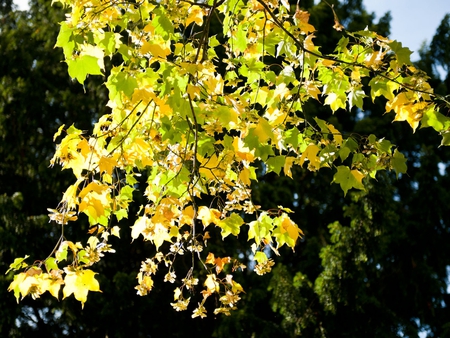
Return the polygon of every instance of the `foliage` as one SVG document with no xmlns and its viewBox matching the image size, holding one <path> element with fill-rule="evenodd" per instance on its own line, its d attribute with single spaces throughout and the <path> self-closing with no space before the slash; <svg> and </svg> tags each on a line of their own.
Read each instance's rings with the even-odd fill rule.
<svg viewBox="0 0 450 338">
<path fill-rule="evenodd" d="M 276 255 L 286 246 L 293 249 L 303 233 L 291 217 L 291 208 L 274 205 L 264 210 L 253 202 L 251 187 L 269 173 L 291 177 L 298 166 L 318 174 L 332 170 L 332 181 L 340 186 L 345 195 L 352 189 L 365 190 L 379 171 L 393 169 L 397 176 L 406 173 L 405 156 L 383 135 L 350 134 L 308 110 L 307 105 L 314 100 L 331 108 L 333 114 L 344 108 L 355 114 L 363 109 L 365 97 L 383 102 L 386 112 L 394 111 L 394 121 L 406 121 L 414 131 L 419 127 L 431 127 L 442 136 L 441 145 L 448 145 L 450 119 L 440 112 L 438 103 L 447 104 L 444 97 L 434 94 L 425 74 L 411 65 L 409 48 L 371 31 L 344 32 L 332 53 L 325 54 L 313 42 L 316 29 L 309 23 L 309 13 L 284 1 L 243 1 L 178 2 L 140 2 L 60 1 L 72 11 L 61 27 L 56 45 L 63 49 L 69 75 L 84 84 L 88 76 L 105 74 L 111 112 L 100 116 L 90 135 L 74 126 L 59 128 L 55 140 L 64 132 L 52 161 L 72 170 L 77 181 L 67 188 L 58 207 L 50 210 L 50 218 L 62 227 L 62 234 L 49 258 L 30 265 L 23 259 L 16 259 L 9 268 L 24 271 L 17 274 L 9 288 L 18 300 L 30 294 L 35 299 L 47 290 L 58 299 L 61 286 L 64 299 L 72 294 L 84 305 L 89 291 L 100 291 L 92 266 L 113 249 L 108 241 L 111 236 L 120 237 L 119 221 L 127 218 L 133 201 L 145 196 L 131 230 L 132 240 L 141 238 L 154 244 L 157 253 L 142 262 L 138 276 L 137 294 L 146 295 L 154 286 L 153 277 L 159 269 L 165 269 L 165 282 L 175 283 L 173 309 L 186 310 L 196 285 L 202 285 L 201 298 L 191 317 L 206 317 L 206 299 L 217 296 L 218 305 L 213 312 L 227 314 L 234 309 L 244 290 L 234 277 L 235 270 L 246 268 L 234 252 L 221 254 L 206 249 L 220 228 L 222 240 L 247 230 L 256 273 L 262 275 L 270 271 Z M 86 245 L 66 239 L 64 232 L 69 221 L 74 221 L 83 213 L 92 227 Z M 334 29 L 341 32 L 343 28 L 334 12 Z M 184 270 L 178 266 L 180 260 L 189 266 Z M 337 222 L 331 232 L 340 232 Z"/>
</svg>

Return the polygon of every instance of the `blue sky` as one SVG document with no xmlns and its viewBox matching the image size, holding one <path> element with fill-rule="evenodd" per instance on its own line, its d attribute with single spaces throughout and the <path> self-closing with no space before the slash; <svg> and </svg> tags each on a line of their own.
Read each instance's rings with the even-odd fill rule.
<svg viewBox="0 0 450 338">
<path fill-rule="evenodd" d="M 362 0 L 368 12 L 375 12 L 378 18 L 388 11 L 390 11 L 392 16 L 391 27 L 391 34 L 390 38 L 402 42 L 404 46 L 408 47 L 413 51 L 418 51 L 424 41 L 430 42 L 445 14 L 450 12 L 450 0 Z M 414 62 L 418 57 L 418 53 L 414 53 L 411 57 Z"/>
</svg>

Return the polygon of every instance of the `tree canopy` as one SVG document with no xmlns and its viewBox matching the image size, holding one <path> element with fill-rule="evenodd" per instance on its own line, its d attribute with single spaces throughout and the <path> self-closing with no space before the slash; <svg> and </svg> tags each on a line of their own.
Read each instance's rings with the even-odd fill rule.
<svg viewBox="0 0 450 338">
<path fill-rule="evenodd" d="M 343 220 L 329 219 L 330 243 L 321 250 L 322 270 L 313 286 L 307 276 L 314 264 L 304 266 L 292 281 L 289 259 L 279 266 L 269 288 L 276 295 L 271 307 L 282 314 L 287 332 L 304 329 L 312 322 L 314 329 L 324 330 L 313 309 L 300 298 L 287 301 L 294 290 L 316 294 L 327 313 L 340 313 L 339 308 L 349 304 L 356 312 L 364 300 L 379 310 L 382 306 L 365 293 L 364 280 L 378 280 L 372 273 L 381 260 L 385 260 L 384 269 L 388 270 L 392 254 L 372 256 L 367 248 L 401 242 L 401 237 L 379 237 L 399 221 L 400 207 L 391 201 L 411 186 L 392 189 L 387 170 L 394 170 L 397 179 L 406 173 L 406 159 L 399 137 L 390 137 L 395 126 L 381 121 L 406 121 L 409 129 L 401 127 L 407 137 L 419 128 L 431 127 L 442 145 L 448 145 L 448 108 L 445 96 L 432 90 L 427 75 L 411 64 L 409 49 L 369 29 L 349 31 L 339 21 L 337 8 L 321 3 L 331 17 L 327 29 L 334 29 L 335 46 L 322 48 L 314 42 L 324 33 L 314 27 L 306 10 L 288 2 L 254 1 L 174 2 L 62 2 L 71 8 L 71 15 L 62 23 L 56 44 L 63 49 L 69 75 L 85 86 L 86 93 L 94 75 L 104 75 L 109 100 L 104 114 L 100 113 L 92 130 L 62 125 L 54 136 L 60 140 L 52 162 L 72 171 L 76 182 L 69 184 L 58 207 L 51 209 L 50 219 L 61 226 L 54 252 L 31 264 L 24 258 L 17 258 L 9 268 L 19 270 L 10 286 L 17 299 L 30 295 L 35 299 L 47 290 L 56 298 L 73 296 L 84 305 L 89 291 L 100 291 L 94 265 L 115 250 L 109 240 L 113 236 L 149 241 L 154 246 L 137 270 L 137 293 L 144 296 L 159 285 L 156 276 L 173 286 L 173 309 L 185 311 L 192 299 L 191 317 L 205 317 L 210 306 L 214 313 L 229 314 L 246 291 L 237 272 L 247 267 L 262 275 L 270 271 L 278 255 L 286 256 L 285 246 L 293 249 L 304 234 L 292 211 L 328 193 L 331 201 L 351 195 L 351 201 L 343 213 L 351 218 L 349 226 L 342 226 Z M 88 218 L 90 235 L 85 245 L 68 237 L 79 215 Z M 279 183 L 292 180 L 297 189 L 284 189 L 269 182 L 281 175 Z M 364 112 L 364 108 L 373 103 L 389 114 L 376 117 L 375 108 Z M 406 157 L 420 150 L 426 160 L 427 149 L 407 149 Z M 123 226 L 127 218 L 133 219 L 131 231 Z M 361 298 L 352 300 L 355 282 Z M 300 313 L 305 316 L 301 324 L 294 320 Z M 336 212 L 342 213 L 342 205 L 335 204 Z M 97 119 L 88 113 L 83 119 Z M 331 182 L 343 189 L 338 193 Z M 343 281 L 336 285 L 336 275 Z"/>
</svg>

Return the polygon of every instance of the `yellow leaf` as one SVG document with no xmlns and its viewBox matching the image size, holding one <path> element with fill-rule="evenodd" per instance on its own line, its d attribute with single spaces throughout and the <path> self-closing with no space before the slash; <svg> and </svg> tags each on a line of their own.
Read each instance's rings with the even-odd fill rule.
<svg viewBox="0 0 450 338">
<path fill-rule="evenodd" d="M 181 218 L 180 223 L 180 225 L 189 224 L 187 225 L 192 225 L 192 223 L 194 215 L 194 210 L 192 206 L 193 205 L 190 205 L 183 209 Z"/>
<path fill-rule="evenodd" d="M 188 83 L 186 91 L 191 98 L 200 98 L 201 88 L 199 86 L 195 86 L 189 83 Z"/>
<path fill-rule="evenodd" d="M 89 193 L 94 192 L 98 194 L 102 194 L 104 191 L 108 189 L 108 185 L 104 185 L 97 181 L 94 181 L 90 183 L 84 188 L 83 188 L 79 195 L 79 198 L 83 199 L 83 198 L 89 194 Z"/>
<path fill-rule="evenodd" d="M 231 262 L 231 258 L 230 257 L 226 257 L 222 258 L 218 257 L 216 258 L 212 252 L 210 252 L 207 257 L 206 261 L 204 261 L 208 264 L 215 265 L 216 267 L 216 273 L 218 274 L 222 271 L 225 264 L 227 264 Z"/>
<path fill-rule="evenodd" d="M 188 16 L 186 20 L 186 27 L 193 22 L 194 22 L 199 26 L 201 26 L 203 23 L 203 17 L 205 14 L 204 9 L 199 6 L 192 6 L 189 8 L 188 15 Z"/>
<path fill-rule="evenodd" d="M 383 58 L 385 54 L 385 52 L 374 51 L 373 53 L 368 55 L 366 58 L 365 62 L 366 66 L 371 68 L 376 69 L 383 63 Z"/>
<path fill-rule="evenodd" d="M 313 83 L 308 81 L 305 86 L 307 93 L 312 97 L 317 100 L 319 100 L 318 94 L 319 96 L 321 93 L 320 89 Z"/>
<path fill-rule="evenodd" d="M 145 107 L 150 101 L 151 100 L 155 100 L 156 96 L 153 92 L 145 88 L 136 88 L 133 93 L 132 98 L 132 103 L 134 104 L 138 104 L 136 103 L 141 102 L 144 106 Z"/>
<path fill-rule="evenodd" d="M 296 158 L 294 157 L 286 157 L 283 169 L 285 175 L 291 178 L 293 178 L 292 175 L 291 168 Z"/>
<path fill-rule="evenodd" d="M 115 227 L 111 228 L 111 235 L 115 236 L 119 238 L 120 238 L 120 227 L 118 226 L 113 226 Z"/>
<path fill-rule="evenodd" d="M 268 139 L 272 139 L 274 136 L 272 129 L 272 127 L 269 123 L 265 118 L 260 118 L 256 128 L 254 128 L 255 135 L 257 136 L 260 143 L 265 143 Z"/>
<path fill-rule="evenodd" d="M 27 276 L 26 273 L 23 272 L 19 274 L 14 276 L 14 280 L 11 283 L 8 288 L 8 291 L 14 291 L 14 294 L 16 298 L 17 303 L 19 303 L 20 293 L 21 295 L 21 290 L 20 286 L 23 282 Z M 28 290 L 25 290 L 25 294 L 22 294 L 22 298 L 26 296 Z"/>
<path fill-rule="evenodd" d="M 204 283 L 204 284 L 209 292 L 211 293 L 218 292 L 219 290 L 219 285 L 217 281 L 216 280 L 216 275 L 214 274 L 210 274 L 206 276 L 208 277 L 207 278 Z"/>
<path fill-rule="evenodd" d="M 180 295 L 182 294 L 181 289 L 177 287 L 176 289 L 175 287 L 174 294 L 174 299 L 175 301 L 179 299 Z"/>
<path fill-rule="evenodd" d="M 205 263 L 214 265 L 215 263 L 215 257 L 213 253 L 211 252 L 210 251 L 205 261 Z"/>
<path fill-rule="evenodd" d="M 310 15 L 307 11 L 300 10 L 298 7 L 297 9 L 294 16 L 295 22 L 302 32 L 307 34 L 311 32 L 316 31 L 315 30 L 314 26 L 313 26 L 308 23 Z"/>
<path fill-rule="evenodd" d="M 318 146 L 314 144 L 310 144 L 305 150 L 302 154 L 299 163 L 302 166 L 305 160 L 308 159 L 310 163 L 308 167 L 310 170 L 314 171 L 319 169 L 320 167 L 320 160 L 318 156 L 317 155 L 320 150 Z"/>
<path fill-rule="evenodd" d="M 101 292 L 100 290 L 98 281 L 94 278 L 96 273 L 89 269 L 72 271 L 65 267 L 66 276 L 64 280 L 65 284 L 63 291 L 63 300 L 73 294 L 76 299 L 81 302 L 83 308 L 87 298 L 88 292 L 91 291 Z"/>
<path fill-rule="evenodd" d="M 339 146 L 342 144 L 343 140 L 341 133 L 331 124 L 327 124 L 327 126 L 333 136 L 334 140 L 337 143 L 335 144 Z"/>
<path fill-rule="evenodd" d="M 60 136 L 61 133 L 65 125 L 64 123 L 63 125 L 61 125 L 58 129 L 58 131 L 54 134 L 53 139 L 54 142 L 58 136 Z"/>
<path fill-rule="evenodd" d="M 273 235 L 277 240 L 277 248 L 282 246 L 282 245 L 286 244 L 293 249 L 297 240 L 303 233 L 293 221 L 289 217 L 287 214 L 283 213 L 283 215 L 276 219 L 275 223 L 277 224 L 277 228 L 273 231 Z"/>
<path fill-rule="evenodd" d="M 237 137 L 234 137 L 233 142 L 233 147 L 235 151 L 236 156 L 243 160 L 250 162 L 252 162 L 255 158 L 253 149 L 251 152 L 249 148 L 244 146 L 244 143 L 241 138 Z"/>
<path fill-rule="evenodd" d="M 160 224 L 155 224 L 153 231 L 153 234 L 149 235 L 145 237 L 154 241 L 153 242 L 156 248 L 157 251 L 161 245 L 162 245 L 164 241 L 171 242 L 172 242 L 171 237 L 169 234 L 168 230 L 164 225 Z"/>
<path fill-rule="evenodd" d="M 351 170 L 351 174 L 353 175 L 357 182 L 357 184 L 355 184 L 355 188 L 361 189 L 364 190 L 364 186 L 362 182 L 362 179 L 366 176 L 359 171 L 355 169 L 353 170 Z"/>
<path fill-rule="evenodd" d="M 243 183 L 248 186 L 251 184 L 250 177 L 250 173 L 249 169 L 244 167 L 239 173 L 239 178 L 242 182 Z"/>
<path fill-rule="evenodd" d="M 141 52 L 144 54 L 150 53 L 151 54 L 155 57 L 160 58 L 166 58 L 171 52 L 170 48 L 168 47 L 164 44 L 160 44 L 146 41 L 141 48 Z"/>
<path fill-rule="evenodd" d="M 99 217 L 109 215 L 110 206 L 111 198 L 108 185 L 103 184 L 97 181 L 94 181 L 90 183 L 80 192 L 79 197 L 81 201 L 79 205 L 79 212 L 84 212 L 88 217 L 89 215 L 91 224 L 97 221 Z"/>
<path fill-rule="evenodd" d="M 345 109 L 346 107 L 346 96 L 341 96 L 337 94 L 332 92 L 333 93 L 329 93 L 326 98 L 324 103 L 327 105 L 330 105 L 330 107 L 332 110 L 334 112 L 340 108 Z"/>
<path fill-rule="evenodd" d="M 201 206 L 198 211 L 198 215 L 197 218 L 201 220 L 205 228 L 206 227 L 211 223 L 217 225 L 220 221 L 221 212 L 219 210 L 211 208 L 211 209 L 204 206 Z"/>
<path fill-rule="evenodd" d="M 214 153 L 211 157 L 207 157 L 202 160 L 199 161 L 201 161 L 201 165 L 199 171 L 202 174 L 208 179 L 214 180 L 218 178 L 222 178 L 224 177 L 226 173 L 225 168 L 226 168 L 223 159 L 219 159 L 219 157 L 215 154 Z"/>
<path fill-rule="evenodd" d="M 59 298 L 59 291 L 64 282 L 58 271 L 53 270 L 54 273 L 50 274 L 45 274 L 45 275 L 41 283 L 41 288 L 43 292 L 45 291 L 49 291 L 51 295 L 57 299 Z"/>
<path fill-rule="evenodd" d="M 117 164 L 117 160 L 111 157 L 106 157 L 102 156 L 99 161 L 98 165 L 101 173 L 105 172 L 109 175 L 113 175 L 112 174 L 114 168 Z"/>
<path fill-rule="evenodd" d="M 303 42 L 305 49 L 309 51 L 313 51 L 317 49 L 316 48 L 312 40 L 315 36 L 312 34 L 308 34 L 310 35 L 307 35 Z"/>
<path fill-rule="evenodd" d="M 148 218 L 145 216 L 141 216 L 143 217 L 139 217 L 134 224 L 135 225 L 130 227 L 132 228 L 131 235 L 133 240 L 138 238 L 141 233 L 142 235 L 144 231 L 147 227 L 147 222 Z"/>
<path fill-rule="evenodd" d="M 414 98 L 409 98 L 406 92 L 402 92 L 396 96 L 393 100 L 386 103 L 386 107 L 387 111 L 393 110 L 396 115 L 393 121 L 407 121 L 410 125 L 414 132 L 416 130 L 422 117 L 426 107 L 428 106 L 428 102 L 420 102 L 414 103 Z"/>
</svg>

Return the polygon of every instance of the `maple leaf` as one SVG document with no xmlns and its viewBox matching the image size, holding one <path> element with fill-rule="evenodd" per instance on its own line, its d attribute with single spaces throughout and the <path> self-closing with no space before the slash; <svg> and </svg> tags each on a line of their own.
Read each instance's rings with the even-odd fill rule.
<svg viewBox="0 0 450 338">
<path fill-rule="evenodd" d="M 206 287 L 208 292 L 211 293 L 218 292 L 219 290 L 219 283 L 217 282 L 217 278 L 215 274 L 208 274 L 204 284 Z"/>
<path fill-rule="evenodd" d="M 200 317 L 202 318 L 207 317 L 206 311 L 205 307 L 201 304 L 199 302 L 199 305 L 194 311 L 192 315 L 192 318 Z"/>
<path fill-rule="evenodd" d="M 340 184 L 341 187 L 344 192 L 344 195 L 346 195 L 349 189 L 354 188 L 362 190 L 365 190 L 362 180 L 365 176 L 357 170 L 352 170 L 345 166 L 339 166 L 333 178 L 333 182 Z"/>
<path fill-rule="evenodd" d="M 340 108 L 345 109 L 346 105 L 346 97 L 335 92 L 330 92 L 327 96 L 325 100 L 325 104 L 330 106 L 330 107 L 334 113 L 336 111 Z"/>
<path fill-rule="evenodd" d="M 101 67 L 98 63 L 99 59 L 93 56 L 89 55 L 82 55 L 66 60 L 68 67 L 68 71 L 70 76 L 78 80 L 80 84 L 83 84 L 88 74 L 95 75 L 102 75 Z"/>
<path fill-rule="evenodd" d="M 292 178 L 292 174 L 291 169 L 293 165 L 296 160 L 296 158 L 294 157 L 286 157 L 285 160 L 283 167 L 283 171 L 285 175 L 291 178 Z"/>
<path fill-rule="evenodd" d="M 274 223 L 277 227 L 273 230 L 272 234 L 277 240 L 277 249 L 285 244 L 286 244 L 293 249 L 295 245 L 297 240 L 303 233 L 293 221 L 289 217 L 287 214 L 283 213 L 283 215 L 275 219 Z"/>
<path fill-rule="evenodd" d="M 99 161 L 98 163 L 100 171 L 101 172 L 105 172 L 109 175 L 111 175 L 115 166 L 117 165 L 117 160 L 114 160 L 116 159 L 110 157 L 106 157 L 102 156 Z"/>
<path fill-rule="evenodd" d="M 395 170 L 397 178 L 399 177 L 399 174 L 403 174 L 406 173 L 407 169 L 406 160 L 405 156 L 396 149 L 395 150 L 390 162 L 392 168 Z"/>
<path fill-rule="evenodd" d="M 150 53 L 152 55 L 157 58 L 164 58 L 171 54 L 171 50 L 164 44 L 161 44 L 152 42 L 148 42 L 146 41 L 143 45 L 140 51 L 144 54 Z"/>
<path fill-rule="evenodd" d="M 410 56 L 412 53 L 410 49 L 406 47 L 403 47 L 401 42 L 395 40 L 391 42 L 390 41 L 389 45 L 394 53 L 395 53 L 395 57 L 397 58 L 399 67 L 403 66 L 404 64 L 408 65 L 411 64 Z"/>
<path fill-rule="evenodd" d="M 45 276 L 42 280 L 40 286 L 40 287 L 44 293 L 44 291 L 49 291 L 51 295 L 57 299 L 59 298 L 59 292 L 61 287 L 64 283 L 59 270 L 55 270 L 50 274 Z"/>
<path fill-rule="evenodd" d="M 66 273 L 64 280 L 65 285 L 63 289 L 63 299 L 68 297 L 73 294 L 76 299 L 81 302 L 83 308 L 87 299 L 88 291 L 102 292 L 100 290 L 98 281 L 95 278 L 95 273 L 91 270 L 87 269 L 83 270 L 73 270 L 66 268 L 64 270 Z"/>
<path fill-rule="evenodd" d="M 250 222 L 249 225 L 248 238 L 249 240 L 254 238 L 255 241 L 258 245 L 263 239 L 270 240 L 272 230 L 274 226 L 273 221 L 266 212 L 262 212 L 259 217 L 258 220 Z"/>
<path fill-rule="evenodd" d="M 206 227 L 210 224 L 215 224 L 217 225 L 220 221 L 221 213 L 219 210 L 202 206 L 198 209 L 198 213 L 197 218 L 202 221 L 204 227 Z"/>
<path fill-rule="evenodd" d="M 222 258 L 218 257 L 216 258 L 212 252 L 210 252 L 207 257 L 205 261 L 207 264 L 211 264 L 216 266 L 216 273 L 219 274 L 223 269 L 225 265 L 231 262 L 231 258 L 230 257 L 226 257 Z"/>
<path fill-rule="evenodd" d="M 240 216 L 235 213 L 234 212 L 231 216 L 219 221 L 216 225 L 222 229 L 222 238 L 226 238 L 229 234 L 234 234 L 232 235 L 237 236 L 239 234 L 241 225 L 245 223 L 244 222 L 243 220 Z"/>
<path fill-rule="evenodd" d="M 298 26 L 303 33 L 308 34 L 315 31 L 315 30 L 314 26 L 313 26 L 308 23 L 309 21 L 310 14 L 306 11 L 300 10 L 298 7 L 294 15 L 294 18 Z"/>
<path fill-rule="evenodd" d="M 320 150 L 318 146 L 314 144 L 310 144 L 305 150 L 302 154 L 301 159 L 300 157 L 299 164 L 302 166 L 305 160 L 308 159 L 310 163 L 309 166 L 312 170 L 318 170 L 320 167 L 320 159 L 317 155 Z"/>
<path fill-rule="evenodd" d="M 429 104 L 425 101 L 414 103 L 415 97 L 405 92 L 403 92 L 395 96 L 393 100 L 387 102 L 386 105 L 387 111 L 393 110 L 396 115 L 393 121 L 407 121 L 410 125 L 414 132 L 416 130 L 423 115 L 423 112 Z"/>
<path fill-rule="evenodd" d="M 286 157 L 284 156 L 275 156 L 269 158 L 266 163 L 268 168 L 267 167 L 267 172 L 271 172 L 272 171 L 276 173 L 278 175 L 283 167 L 285 163 L 286 159 Z M 288 173 L 290 171 L 289 169 Z"/>
</svg>

